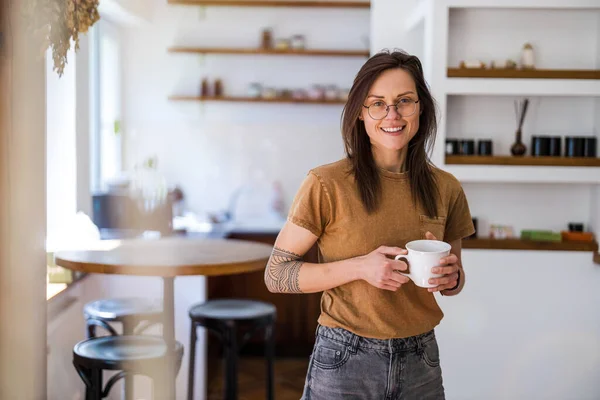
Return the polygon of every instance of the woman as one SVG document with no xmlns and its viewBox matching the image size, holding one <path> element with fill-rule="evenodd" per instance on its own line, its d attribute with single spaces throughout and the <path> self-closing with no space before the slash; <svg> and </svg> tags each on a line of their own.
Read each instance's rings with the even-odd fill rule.
<svg viewBox="0 0 600 400">
<path fill-rule="evenodd" d="M 433 329 L 444 316 L 432 294 L 457 295 L 466 281 L 460 260 L 461 240 L 474 232 L 467 201 L 459 182 L 451 175 L 434 167 L 427 158 L 426 147 L 433 144 L 436 131 L 435 103 L 425 81 L 421 64 L 417 57 L 400 52 L 383 52 L 371 57 L 357 74 L 343 113 L 342 132 L 347 158 L 311 170 L 301 186 L 290 209 L 288 220 L 279 235 L 265 272 L 265 283 L 272 293 L 307 293 L 323 291 L 317 336 L 307 375 L 303 398 L 317 400 L 444 399 L 444 393 L 437 345 Z M 444 240 L 452 245 L 451 255 L 442 259 L 433 272 L 443 276 L 429 281 L 436 287 L 428 289 L 417 287 L 406 277 L 396 272 L 407 269 L 405 262 L 393 260 L 395 256 L 407 253 L 402 247 L 409 241 L 422 238 Z M 302 257 L 317 241 L 322 259 L 320 264 L 304 263 Z"/>
</svg>

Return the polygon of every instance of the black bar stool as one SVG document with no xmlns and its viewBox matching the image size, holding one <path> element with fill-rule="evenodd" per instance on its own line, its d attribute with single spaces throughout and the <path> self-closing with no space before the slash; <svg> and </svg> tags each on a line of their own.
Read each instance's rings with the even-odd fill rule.
<svg viewBox="0 0 600 400">
<path fill-rule="evenodd" d="M 153 336 L 106 336 L 81 341 L 74 346 L 73 353 L 73 364 L 86 386 L 86 400 L 100 400 L 108 396 L 111 389 L 119 379 L 136 375 L 146 375 L 155 381 L 168 372 L 164 370 L 166 363 L 167 346 L 162 338 Z M 183 347 L 180 342 L 176 342 L 176 367 L 179 372 L 183 355 Z M 104 388 L 102 375 L 104 370 L 121 370 L 118 374 L 111 377 Z"/>
<path fill-rule="evenodd" d="M 110 323 L 115 322 L 121 323 L 123 328 L 123 335 L 132 335 L 140 333 L 147 329 L 151 326 L 161 322 L 162 314 L 162 305 L 159 301 L 140 298 L 114 298 L 110 299 L 103 299 L 91 302 L 84 306 L 84 316 L 86 321 L 87 333 L 87 338 L 92 338 L 96 337 L 96 327 L 100 326 L 105 329 L 113 336 L 119 335 Z"/>
<path fill-rule="evenodd" d="M 264 329 L 265 335 L 265 352 L 267 368 L 267 384 L 266 391 L 268 400 L 274 400 L 274 386 L 273 367 L 275 347 L 275 341 L 274 332 L 276 316 L 276 309 L 274 305 L 260 301 L 233 299 L 217 299 L 193 306 L 189 312 L 192 323 L 191 331 L 188 385 L 188 400 L 193 400 L 194 384 L 195 356 L 197 337 L 197 328 L 201 326 L 216 334 L 222 342 L 226 354 L 225 377 L 225 400 L 232 400 L 237 399 L 237 372 L 238 350 L 259 330 Z M 241 340 L 237 340 L 239 335 L 242 335 Z"/>
</svg>

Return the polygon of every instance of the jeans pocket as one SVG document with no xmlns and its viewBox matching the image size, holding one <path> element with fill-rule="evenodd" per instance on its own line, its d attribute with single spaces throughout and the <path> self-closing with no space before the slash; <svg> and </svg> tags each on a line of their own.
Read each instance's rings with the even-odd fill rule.
<svg viewBox="0 0 600 400">
<path fill-rule="evenodd" d="M 314 365 L 322 369 L 336 369 L 342 366 L 349 358 L 350 354 L 348 346 L 340 342 L 321 336 L 319 336 L 313 354 L 313 361 Z"/>
<path fill-rule="evenodd" d="M 426 343 L 423 343 L 423 348 L 422 357 L 424 362 L 431 367 L 435 368 L 439 366 L 440 364 L 439 349 L 436 340 L 431 340 Z"/>
</svg>

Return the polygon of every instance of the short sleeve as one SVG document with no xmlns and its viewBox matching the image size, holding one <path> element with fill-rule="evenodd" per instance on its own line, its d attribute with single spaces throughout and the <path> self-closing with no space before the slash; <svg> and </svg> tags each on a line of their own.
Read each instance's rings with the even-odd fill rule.
<svg viewBox="0 0 600 400">
<path fill-rule="evenodd" d="M 302 183 L 292 203 L 288 216 L 289 221 L 308 230 L 315 235 L 319 237 L 323 232 L 330 218 L 330 212 L 331 208 L 328 194 L 319 177 L 311 171 L 308 174 Z"/>
<path fill-rule="evenodd" d="M 463 189 L 459 186 L 457 193 L 450 201 L 444 236 L 444 241 L 449 242 L 467 237 L 473 234 L 475 231 L 467 200 Z"/>
</svg>

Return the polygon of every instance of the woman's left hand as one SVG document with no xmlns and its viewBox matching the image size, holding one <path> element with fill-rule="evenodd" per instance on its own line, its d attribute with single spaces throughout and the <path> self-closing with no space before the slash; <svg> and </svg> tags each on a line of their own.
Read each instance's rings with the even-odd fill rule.
<svg viewBox="0 0 600 400">
<path fill-rule="evenodd" d="M 448 289 L 452 289 L 456 287 L 459 279 L 459 271 L 458 258 L 455 254 L 450 254 L 440 260 L 440 265 L 432 268 L 432 273 L 437 274 L 444 275 L 438 278 L 431 278 L 428 283 L 436 285 L 436 287 L 428 288 L 428 292 L 435 292 Z M 438 240 L 431 232 L 427 232 L 425 236 L 427 240 Z"/>
</svg>

